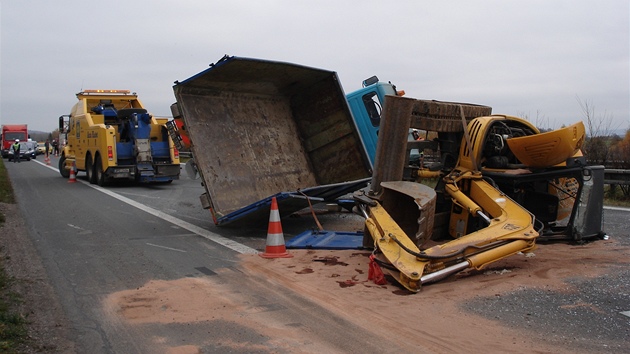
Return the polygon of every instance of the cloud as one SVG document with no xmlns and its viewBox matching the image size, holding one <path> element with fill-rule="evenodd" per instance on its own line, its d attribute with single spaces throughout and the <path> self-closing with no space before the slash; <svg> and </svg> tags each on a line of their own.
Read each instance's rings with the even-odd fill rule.
<svg viewBox="0 0 630 354">
<path fill-rule="evenodd" d="M 83 88 L 128 89 L 137 92 L 149 111 L 157 115 L 170 115 L 170 105 L 174 100 L 172 85 L 175 80 L 183 80 L 203 70 L 226 54 L 289 62 L 336 71 L 346 92 L 358 89 L 365 78 L 376 74 L 382 81 L 392 81 L 410 97 L 479 103 L 493 106 L 495 112 L 511 114 L 544 114 L 556 128 L 582 118 L 576 96 L 589 100 L 624 128 L 630 127 L 630 72 L 629 6 L 627 1 L 542 1 L 512 2 L 498 1 L 388 2 L 367 0 L 359 3 L 332 1 L 305 2 L 297 1 L 113 1 L 91 4 L 81 1 L 60 0 L 55 2 L 4 1 L 1 5 L 1 82 L 0 123 L 26 122 L 34 129 L 47 131 L 56 128 L 56 117 L 68 113 L 75 100 L 74 94 Z"/>
</svg>

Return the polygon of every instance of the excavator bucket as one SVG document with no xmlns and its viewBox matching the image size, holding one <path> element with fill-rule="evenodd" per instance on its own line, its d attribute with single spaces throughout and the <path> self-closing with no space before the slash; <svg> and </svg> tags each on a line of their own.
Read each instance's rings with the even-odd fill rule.
<svg viewBox="0 0 630 354">
<path fill-rule="evenodd" d="M 431 237 L 434 219 L 436 202 L 436 193 L 434 189 L 425 185 L 413 182 L 397 181 L 381 182 L 383 190 L 381 201 L 382 205 L 401 229 L 418 247 L 422 247 Z"/>
</svg>

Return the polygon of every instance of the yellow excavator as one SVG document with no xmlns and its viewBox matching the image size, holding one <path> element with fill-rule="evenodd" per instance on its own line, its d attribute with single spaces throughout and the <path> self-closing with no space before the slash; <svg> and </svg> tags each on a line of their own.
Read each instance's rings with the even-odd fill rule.
<svg viewBox="0 0 630 354">
<path fill-rule="evenodd" d="M 585 137 L 584 125 L 580 122 L 565 128 L 543 133 L 525 119 L 502 115 L 491 115 L 469 119 L 466 112 L 476 110 L 476 105 L 419 100 L 387 95 L 379 133 L 374 171 L 370 186 L 353 194 L 359 211 L 365 218 L 364 246 L 374 248 L 373 259 L 400 284 L 412 292 L 420 291 L 422 285 L 434 282 L 466 269 L 481 269 L 491 263 L 520 252 L 526 253 L 535 249 L 537 240 L 565 239 L 579 242 L 594 237 L 603 237 L 601 218 L 603 199 L 603 166 L 586 166 L 580 149 Z M 407 133 L 414 129 L 421 131 L 432 130 L 437 132 L 437 138 L 408 142 Z M 433 157 L 423 156 L 420 164 L 412 164 L 411 151 L 427 152 Z M 453 115 L 459 109 L 460 117 Z"/>
</svg>

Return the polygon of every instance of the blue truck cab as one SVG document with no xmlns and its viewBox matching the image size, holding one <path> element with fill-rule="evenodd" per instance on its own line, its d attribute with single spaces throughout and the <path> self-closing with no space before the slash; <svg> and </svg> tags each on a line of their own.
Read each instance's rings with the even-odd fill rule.
<svg viewBox="0 0 630 354">
<path fill-rule="evenodd" d="M 382 110 L 386 95 L 400 95 L 393 84 L 389 83 L 379 82 L 377 76 L 373 76 L 363 81 L 363 88 L 346 95 L 346 98 L 355 122 L 358 131 L 364 144 L 366 152 L 372 166 L 374 165 L 376 151 L 377 139 Z"/>
</svg>

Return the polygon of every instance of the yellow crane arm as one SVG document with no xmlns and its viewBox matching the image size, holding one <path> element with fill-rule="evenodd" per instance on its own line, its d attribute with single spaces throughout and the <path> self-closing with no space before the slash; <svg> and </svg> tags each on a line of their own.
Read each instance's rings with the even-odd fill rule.
<svg viewBox="0 0 630 354">
<path fill-rule="evenodd" d="M 474 232 L 462 236 L 452 241 L 423 250 L 419 249 L 416 245 L 403 231 L 380 203 L 376 202 L 367 207 L 365 227 L 373 239 L 380 259 L 385 266 L 385 270 L 407 289 L 416 292 L 420 290 L 421 285 L 437 281 L 462 270 L 469 268 L 481 269 L 491 263 L 516 253 L 529 251 L 535 249 L 535 240 L 538 234 L 533 227 L 534 218 L 529 212 L 496 189 L 486 181 L 471 176 L 462 178 L 467 180 L 469 188 L 466 194 L 457 187 L 446 189 L 453 199 L 464 201 L 472 215 L 479 214 L 485 215 L 487 226 Z"/>
</svg>

